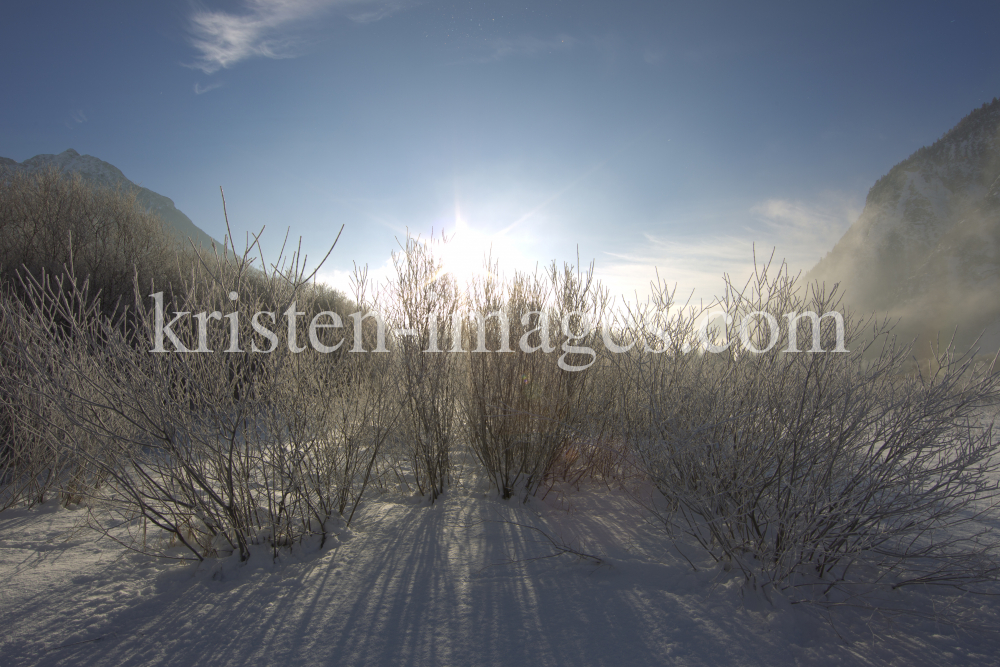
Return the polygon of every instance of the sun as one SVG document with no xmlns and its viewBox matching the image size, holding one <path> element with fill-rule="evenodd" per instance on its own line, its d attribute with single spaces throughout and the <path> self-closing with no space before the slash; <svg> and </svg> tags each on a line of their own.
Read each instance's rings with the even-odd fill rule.
<svg viewBox="0 0 1000 667">
<path fill-rule="evenodd" d="M 442 273 L 450 274 L 458 283 L 467 287 L 476 280 L 486 277 L 492 269 L 487 266 L 487 260 L 491 262 L 500 279 L 517 271 L 531 273 L 537 265 L 537 260 L 528 254 L 533 249 L 532 236 L 519 227 L 524 218 L 511 223 L 500 218 L 487 223 L 467 221 L 456 203 L 454 224 L 444 229 L 445 243 L 436 245 L 434 252 L 442 261 Z"/>
<path fill-rule="evenodd" d="M 441 256 L 444 272 L 450 274 L 461 283 L 467 283 L 480 276 L 486 273 L 484 256 L 489 253 L 489 243 L 482 244 L 481 239 L 460 238 L 457 234 L 441 247 Z"/>
<path fill-rule="evenodd" d="M 478 277 L 485 276 L 487 272 L 486 259 L 494 250 L 497 244 L 497 239 L 469 225 L 456 215 L 456 227 L 452 230 L 446 230 L 447 241 L 439 248 L 444 272 L 451 274 L 459 283 L 468 284 Z"/>
</svg>

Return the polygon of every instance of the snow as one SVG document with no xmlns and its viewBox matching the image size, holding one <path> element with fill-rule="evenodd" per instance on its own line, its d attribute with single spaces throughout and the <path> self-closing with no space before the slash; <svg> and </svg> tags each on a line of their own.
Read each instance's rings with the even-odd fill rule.
<svg viewBox="0 0 1000 667">
<path fill-rule="evenodd" d="M 828 609 L 746 589 L 737 574 L 699 557 L 695 547 L 681 543 L 682 556 L 657 523 L 626 493 L 600 485 L 556 486 L 542 499 L 503 501 L 469 472 L 435 503 L 399 494 L 374 495 L 361 509 L 352 529 L 321 550 L 310 544 L 274 561 L 263 547 L 241 566 L 233 557 L 195 565 L 140 556 L 87 528 L 88 509 L 64 509 L 53 503 L 0 513 L 0 665 L 479 665 L 926 665 L 995 663 L 1000 655 L 1000 600 L 940 590 L 900 589 L 891 604 L 917 613 L 884 615 L 852 605 Z M 975 624 L 958 628 L 933 620 L 944 612 L 972 615 Z"/>
</svg>

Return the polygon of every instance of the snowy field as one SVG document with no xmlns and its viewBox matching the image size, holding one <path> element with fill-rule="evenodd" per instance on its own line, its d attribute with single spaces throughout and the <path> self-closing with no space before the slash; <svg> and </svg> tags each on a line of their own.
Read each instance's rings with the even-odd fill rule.
<svg viewBox="0 0 1000 667">
<path fill-rule="evenodd" d="M 138 556 L 87 528 L 87 509 L 64 509 L 55 504 L 0 513 L 0 665 L 497 665 L 885 665 L 1000 664 L 1000 598 L 960 595 L 949 589 L 901 588 L 882 604 L 914 613 L 877 613 L 860 606 L 821 607 L 746 590 L 736 572 L 699 559 L 693 548 L 682 558 L 663 531 L 627 494 L 600 486 L 556 487 L 543 499 L 502 501 L 479 480 L 466 476 L 433 506 L 419 498 L 381 495 L 364 504 L 353 531 L 321 549 L 301 549 L 274 563 L 266 550 L 255 552 L 244 566 L 232 558 L 193 565 Z M 940 621 L 945 617 L 960 620 L 960 626 Z"/>
</svg>

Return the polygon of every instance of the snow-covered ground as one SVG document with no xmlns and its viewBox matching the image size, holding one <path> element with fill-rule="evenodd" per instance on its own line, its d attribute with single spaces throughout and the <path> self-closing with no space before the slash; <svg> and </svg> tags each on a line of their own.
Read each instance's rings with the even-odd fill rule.
<svg viewBox="0 0 1000 667">
<path fill-rule="evenodd" d="M 676 551 L 662 530 L 625 494 L 601 486 L 557 487 L 543 499 L 502 501 L 480 482 L 466 477 L 433 506 L 418 498 L 377 496 L 363 505 L 352 532 L 322 550 L 304 548 L 273 563 L 267 551 L 257 551 L 243 567 L 229 559 L 196 565 L 154 560 L 128 551 L 84 527 L 87 511 L 63 509 L 54 504 L 0 513 L 0 665 L 498 665 L 884 665 L 1000 664 L 1000 599 L 910 588 L 899 590 L 893 604 L 920 614 L 883 616 L 852 606 L 829 610 L 745 591 L 737 575 L 687 553 L 698 570 Z M 932 619 L 945 613 L 971 616 L 962 629 Z"/>
</svg>

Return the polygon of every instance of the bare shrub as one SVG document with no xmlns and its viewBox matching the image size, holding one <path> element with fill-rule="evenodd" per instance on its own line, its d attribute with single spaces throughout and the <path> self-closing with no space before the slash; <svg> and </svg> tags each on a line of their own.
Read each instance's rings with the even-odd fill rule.
<svg viewBox="0 0 1000 667">
<path fill-rule="evenodd" d="M 163 227 L 163 222 L 155 215 L 146 211 L 137 200 L 137 191 L 96 185 L 85 182 L 79 175 L 66 175 L 53 168 L 33 174 L 11 171 L 0 173 L 0 279 L 17 291 L 22 283 L 16 274 L 39 276 L 44 272 L 51 276 L 62 275 L 72 262 L 76 278 L 89 280 L 91 296 L 100 298 L 103 312 L 110 314 L 119 302 L 125 307 L 132 303 L 133 276 L 138 271 L 140 285 L 148 285 L 153 279 L 162 286 L 178 277 L 177 242 Z"/>
<path fill-rule="evenodd" d="M 837 332 L 833 317 L 820 321 L 819 343 L 824 352 L 790 352 L 789 332 L 795 331 L 799 351 L 813 346 L 807 319 L 780 329 L 786 313 L 835 311 L 839 301 L 816 284 L 799 290 L 783 266 L 774 274 L 764 265 L 741 290 L 728 279 L 714 333 L 699 344 L 693 319 L 677 314 L 669 321 L 670 349 L 660 355 L 622 354 L 615 357 L 630 385 L 623 427 L 640 465 L 661 495 L 657 508 L 668 529 L 689 536 L 716 559 L 738 568 L 752 584 L 761 586 L 883 584 L 943 583 L 966 586 L 997 578 L 996 540 L 982 531 L 962 534 L 963 525 L 974 521 L 998 496 L 996 447 L 991 425 L 978 421 L 980 408 L 997 400 L 998 375 L 942 350 L 934 375 L 901 375 L 910 349 L 896 344 L 885 322 L 861 322 L 849 314 L 844 317 L 844 343 L 851 352 L 835 352 Z M 672 302 L 661 284 L 660 307 Z M 633 336 L 649 335 L 636 326 Z"/>
<path fill-rule="evenodd" d="M 63 504 L 79 502 L 82 493 L 98 485 L 100 480 L 95 469 L 81 451 L 96 455 L 93 441 L 62 415 L 53 402 L 40 391 L 50 376 L 40 374 L 22 359 L 13 344 L 24 336 L 23 322 L 30 311 L 7 288 L 0 293 L 0 338 L 6 343 L 0 351 L 0 469 L 0 510 L 16 506 L 43 503 L 49 494 L 60 494 Z M 61 331 L 51 328 L 48 332 L 53 345 L 59 345 Z M 59 371 L 47 368 L 49 374 Z M 89 304 L 93 312 L 95 304 Z"/>
<path fill-rule="evenodd" d="M 164 231 L 160 219 L 146 212 L 136 200 L 136 192 L 90 185 L 77 176 L 65 176 L 55 169 L 31 175 L 6 170 L 0 176 L 0 285 L 10 313 L 51 308 L 53 303 L 32 303 L 31 280 L 42 281 L 48 291 L 66 286 L 67 267 L 74 266 L 74 280 L 87 281 L 91 301 L 74 305 L 89 312 L 85 317 L 112 316 L 120 306 L 133 302 L 132 285 L 137 272 L 141 283 L 155 280 L 164 284 L 177 279 L 180 269 L 175 239 Z M 25 319 L 12 316 L 3 320 L 3 347 L 0 354 L 0 508 L 43 501 L 50 491 L 59 490 L 65 503 L 80 499 L 78 494 L 101 478 L 76 451 L 87 438 L 57 414 L 51 403 L 37 392 L 45 378 L 26 365 L 12 346 Z M 55 346 L 64 339 L 69 322 L 57 317 L 50 319 L 48 333 Z"/>
<path fill-rule="evenodd" d="M 450 479 L 452 450 L 457 428 L 457 397 L 461 387 L 458 379 L 461 361 L 452 352 L 455 342 L 454 317 L 461 304 L 460 290 L 453 276 L 444 272 L 441 260 L 435 256 L 432 243 L 408 236 L 400 252 L 392 254 L 396 275 L 388 287 L 384 304 L 386 320 L 397 335 L 393 339 L 402 409 L 400 425 L 404 456 L 408 459 L 419 493 L 430 495 L 432 502 L 444 491 Z"/>
<path fill-rule="evenodd" d="M 591 419 L 597 412 L 597 384 L 591 379 L 598 352 L 586 353 L 583 348 L 592 349 L 604 302 L 603 292 L 593 283 L 592 268 L 584 274 L 567 265 L 560 271 L 554 263 L 543 273 L 516 273 L 508 286 L 500 282 L 498 266 L 487 261 L 487 272 L 472 285 L 465 338 L 470 351 L 468 389 L 463 403 L 470 446 L 497 490 L 505 500 L 518 492 L 530 497 L 548 477 L 558 474 L 565 476 L 589 442 Z M 510 337 L 511 327 L 520 324 L 526 332 L 514 341 Z"/>
<path fill-rule="evenodd" d="M 99 455 L 84 455 L 108 480 L 98 498 L 133 534 L 132 548 L 159 555 L 198 559 L 233 552 L 245 561 L 254 544 L 269 545 L 275 552 L 316 534 L 322 544 L 340 522 L 349 522 L 369 483 L 395 415 L 389 400 L 391 378 L 377 355 L 336 356 L 302 351 L 310 324 L 300 316 L 313 310 L 316 291 L 307 288 L 309 278 L 296 252 L 287 267 L 278 261 L 270 271 L 253 268 L 252 246 L 241 256 L 203 255 L 174 299 L 180 311 L 174 324 L 154 298 L 135 302 L 140 317 L 114 319 L 81 305 L 91 301 L 86 284 L 28 280 L 28 299 L 36 308 L 4 313 L 19 320 L 21 360 L 44 380 L 36 392 L 75 428 L 100 444 Z M 256 333 L 247 336 L 248 326 L 257 312 L 271 313 L 259 323 L 281 332 L 280 317 L 289 318 L 287 342 Z M 47 332 L 57 325 L 70 332 L 53 343 Z M 175 544 L 186 548 L 186 556 L 169 551 Z M 349 326 L 343 337 L 348 346 L 352 335 Z M 121 320 L 134 323 L 134 330 L 122 326 Z M 322 344 L 332 347 L 337 343 L 329 337 Z M 323 315 L 333 324 L 332 311 Z M 133 345 L 139 339 L 151 347 Z"/>
</svg>

